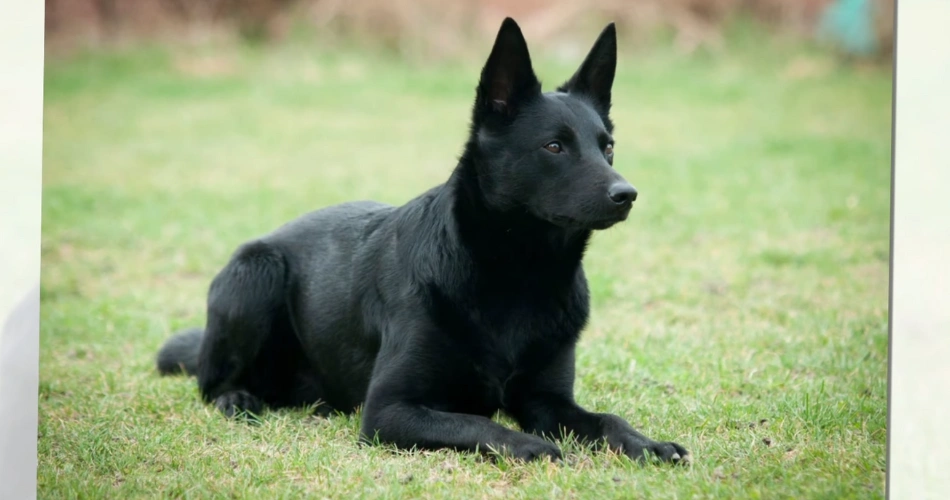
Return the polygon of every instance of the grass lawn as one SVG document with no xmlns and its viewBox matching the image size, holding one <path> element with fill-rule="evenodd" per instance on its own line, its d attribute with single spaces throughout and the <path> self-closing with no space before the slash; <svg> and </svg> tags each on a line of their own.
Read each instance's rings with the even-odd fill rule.
<svg viewBox="0 0 950 500">
<path fill-rule="evenodd" d="M 326 53 L 294 42 L 267 50 L 233 46 L 176 49 L 139 48 L 47 60 L 43 212 L 39 489 L 40 498 L 637 498 L 883 498 L 886 425 L 891 80 L 887 70 L 836 67 L 825 54 L 788 43 L 739 43 L 724 55 L 682 57 L 672 53 L 624 51 L 614 91 L 617 149 L 616 166 L 641 192 L 628 222 L 595 236 L 585 262 L 593 293 L 592 319 L 579 346 L 577 400 L 590 409 L 622 414 L 649 437 L 680 442 L 694 453 L 692 468 L 638 467 L 622 458 L 567 445 L 567 465 L 492 463 L 476 456 L 451 452 L 407 453 L 356 446 L 358 416 L 315 419 L 301 411 L 269 412 L 259 427 L 230 422 L 199 401 L 194 379 L 157 377 L 152 360 L 159 345 L 177 328 L 203 324 L 206 287 L 237 245 L 312 209 L 356 198 L 401 203 L 447 178 L 461 149 L 480 63 L 420 67 L 363 52 Z M 580 61 L 537 56 L 537 70 L 547 89 L 567 78 Z"/>
</svg>

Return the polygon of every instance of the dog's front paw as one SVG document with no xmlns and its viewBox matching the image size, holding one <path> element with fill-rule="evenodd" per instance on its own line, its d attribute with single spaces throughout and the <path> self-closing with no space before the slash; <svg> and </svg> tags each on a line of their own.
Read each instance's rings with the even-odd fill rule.
<svg viewBox="0 0 950 500">
<path fill-rule="evenodd" d="M 690 456 L 688 451 L 682 446 L 673 442 L 659 442 L 645 439 L 639 436 L 630 434 L 613 440 L 616 443 L 614 447 L 629 457 L 639 462 L 645 462 L 654 457 L 661 462 L 666 463 L 685 465 L 690 464 Z"/>
<path fill-rule="evenodd" d="M 645 450 L 658 458 L 661 462 L 684 465 L 688 465 L 691 458 L 688 451 L 682 446 L 674 442 L 652 442 Z"/>
<path fill-rule="evenodd" d="M 228 418 L 234 418 L 239 416 L 250 417 L 260 414 L 263 408 L 263 402 L 258 398 L 244 390 L 234 390 L 220 395 L 215 399 L 214 403 L 217 409 L 223 413 Z"/>
<path fill-rule="evenodd" d="M 507 445 L 502 452 L 503 455 L 527 462 L 547 458 L 553 461 L 560 461 L 563 457 L 562 450 L 555 444 L 546 440 L 532 436 L 528 436 L 528 438 L 520 442 L 511 445 Z"/>
</svg>

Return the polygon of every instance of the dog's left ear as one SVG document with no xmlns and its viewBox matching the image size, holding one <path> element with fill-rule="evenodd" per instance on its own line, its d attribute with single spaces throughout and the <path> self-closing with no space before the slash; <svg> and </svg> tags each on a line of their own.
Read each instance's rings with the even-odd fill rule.
<svg viewBox="0 0 950 500">
<path fill-rule="evenodd" d="M 571 78 L 556 90 L 562 92 L 582 94 L 592 98 L 595 104 L 604 115 L 608 113 L 611 103 L 611 92 L 616 70 L 617 51 L 616 30 L 614 23 L 610 23 L 601 33 L 578 70 Z"/>
</svg>

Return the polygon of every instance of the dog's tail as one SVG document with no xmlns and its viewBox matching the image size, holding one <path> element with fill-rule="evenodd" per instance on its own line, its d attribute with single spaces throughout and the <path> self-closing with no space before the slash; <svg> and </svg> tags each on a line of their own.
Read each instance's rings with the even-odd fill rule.
<svg viewBox="0 0 950 500">
<path fill-rule="evenodd" d="M 199 328 L 191 328 L 178 333 L 165 342 L 158 352 L 156 361 L 157 369 L 160 375 L 174 375 L 184 373 L 188 375 L 196 375 L 198 367 L 198 356 L 201 343 L 205 332 Z"/>
</svg>

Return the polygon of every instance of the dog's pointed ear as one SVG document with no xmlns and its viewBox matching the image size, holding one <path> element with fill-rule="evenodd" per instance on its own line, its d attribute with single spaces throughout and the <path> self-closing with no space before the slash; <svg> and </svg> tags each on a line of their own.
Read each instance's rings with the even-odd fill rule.
<svg viewBox="0 0 950 500">
<path fill-rule="evenodd" d="M 604 114 L 608 113 L 611 103 L 611 92 L 616 70 L 617 58 L 617 51 L 616 28 L 614 23 L 609 23 L 601 33 L 583 62 L 575 74 L 557 90 L 562 92 L 582 94 L 591 98 Z"/>
<path fill-rule="evenodd" d="M 482 71 L 477 93 L 476 114 L 493 113 L 509 117 L 515 113 L 519 104 L 525 100 L 540 94 L 541 85 L 533 70 L 527 45 L 521 30 L 515 21 L 510 17 L 503 20 L 490 55 Z"/>
</svg>

